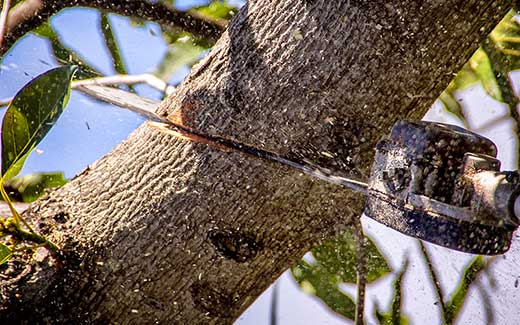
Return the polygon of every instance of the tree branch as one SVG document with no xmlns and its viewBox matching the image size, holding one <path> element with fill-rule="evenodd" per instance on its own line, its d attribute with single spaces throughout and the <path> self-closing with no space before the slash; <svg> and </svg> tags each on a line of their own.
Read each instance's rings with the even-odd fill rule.
<svg viewBox="0 0 520 325">
<path fill-rule="evenodd" d="M 367 261 L 366 252 L 365 237 L 362 226 L 361 219 L 357 219 L 354 224 L 353 227 L 357 245 L 356 246 L 356 264 L 357 286 L 357 298 L 355 318 L 355 325 L 364 325 L 364 311 L 366 290 L 367 274 Z"/>
<path fill-rule="evenodd" d="M 149 74 L 142 74 L 140 75 L 118 75 L 74 81 L 72 83 L 71 88 L 82 92 L 96 99 L 124 108 L 129 109 L 139 114 L 148 116 L 141 111 L 154 111 L 159 102 L 154 100 L 139 96 L 130 92 L 107 86 L 122 85 L 132 85 L 141 83 L 145 83 L 167 95 L 173 94 L 174 87 L 153 75 Z M 14 98 L 10 98 L 0 99 L 0 107 L 8 105 Z"/>
<path fill-rule="evenodd" d="M 422 240 L 418 240 L 418 241 L 423 258 L 429 272 L 430 278 L 433 285 L 435 289 L 437 296 L 439 305 L 441 309 L 441 315 L 444 323 L 446 320 L 446 315 L 447 313 L 445 303 L 444 294 L 441 285 L 430 256 L 428 251 Z"/>
<path fill-rule="evenodd" d="M 73 82 L 73 87 L 76 88 L 87 85 L 108 86 L 112 86 L 121 84 L 130 85 L 145 83 L 154 88 L 162 92 L 166 95 L 171 95 L 175 88 L 156 76 L 151 74 L 141 74 L 137 75 L 117 75 L 105 77 L 94 78 L 90 79 L 80 80 Z"/>
<path fill-rule="evenodd" d="M 218 39 L 223 31 L 227 27 L 219 20 L 213 20 L 196 13 L 180 11 L 161 3 L 150 3 L 144 0 L 123 0 L 119 1 L 99 0 L 27 0 L 10 10 L 8 17 L 7 32 L 3 43 L 0 48 L 0 55 L 4 55 L 14 43 L 28 32 L 39 26 L 54 14 L 65 8 L 77 6 L 87 7 L 99 9 L 103 11 L 155 22 L 166 28 L 174 30 L 184 30 L 193 34 L 197 37 L 208 40 L 213 43 Z"/>
<path fill-rule="evenodd" d="M 1 47 L 5 31 L 7 24 L 7 20 L 8 14 L 10 7 L 10 0 L 4 0 L 3 3 L 2 9 L 0 13 L 0 45 Z"/>
</svg>

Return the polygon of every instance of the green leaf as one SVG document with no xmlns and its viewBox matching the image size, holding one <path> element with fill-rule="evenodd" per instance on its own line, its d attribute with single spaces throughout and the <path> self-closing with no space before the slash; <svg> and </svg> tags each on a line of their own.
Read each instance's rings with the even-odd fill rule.
<svg viewBox="0 0 520 325">
<path fill-rule="evenodd" d="M 376 306 L 375 310 L 376 314 L 376 318 L 379 320 L 380 324 L 388 325 L 399 324 L 403 325 L 407 325 L 409 322 L 407 317 L 401 313 L 402 297 L 402 281 L 405 274 L 408 268 L 409 262 L 407 257 L 402 266 L 400 271 L 397 275 L 394 281 L 393 286 L 393 291 L 394 291 L 391 308 L 391 311 L 387 313 L 380 312 L 379 307 Z"/>
<path fill-rule="evenodd" d="M 511 10 L 490 34 L 489 38 L 495 45 L 502 55 L 506 70 L 509 71 L 520 69 L 520 24 L 515 16 L 514 10 Z"/>
<path fill-rule="evenodd" d="M 493 71 L 491 63 L 485 51 L 480 47 L 473 55 L 463 68 L 455 77 L 444 92 L 439 98 L 447 110 L 463 120 L 462 110 L 459 103 L 455 99 L 453 95 L 454 92 L 465 89 L 479 82 L 480 82 L 487 94 L 498 101 L 502 101 L 501 92 Z"/>
<path fill-rule="evenodd" d="M 122 74 L 126 75 L 127 73 L 124 62 L 119 49 L 112 26 L 108 17 L 106 14 L 101 14 L 101 30 L 105 40 L 105 44 L 111 55 L 113 63 L 114 68 L 118 74 Z"/>
<path fill-rule="evenodd" d="M 66 184 L 67 182 L 62 172 L 56 172 L 52 173 L 36 173 L 14 178 L 4 182 L 4 187 L 11 197 L 15 200 L 21 202 L 33 202 L 46 192 L 44 191 L 51 188 L 60 187 Z"/>
<path fill-rule="evenodd" d="M 228 4 L 227 1 L 213 1 L 207 5 L 195 8 L 193 10 L 203 15 L 213 19 L 220 19 L 229 20 L 236 14 L 237 8 Z"/>
<path fill-rule="evenodd" d="M 312 263 L 302 260 L 295 266 L 291 269 L 293 276 L 303 290 L 319 298 L 333 311 L 349 319 L 354 319 L 355 315 L 355 303 L 353 299 L 339 288 L 340 283 L 356 283 L 357 276 L 356 273 L 357 264 L 356 251 L 356 238 L 351 230 L 347 230 L 335 240 L 325 242 L 321 245 L 311 250 L 311 252 L 316 262 Z M 365 250 L 367 267 L 366 282 L 372 282 L 391 272 L 391 269 L 384 257 L 373 242 L 373 241 L 366 237 Z"/>
<path fill-rule="evenodd" d="M 12 255 L 12 251 L 9 247 L 4 244 L 0 242 L 0 265 L 1 265 L 8 261 L 9 259 Z"/>
<path fill-rule="evenodd" d="M 31 31 L 41 37 L 48 39 L 51 45 L 55 59 L 63 65 L 76 65 L 80 68 L 75 75 L 76 78 L 83 79 L 87 79 L 97 77 L 102 75 L 100 72 L 88 64 L 77 54 L 63 45 L 60 40 L 59 37 L 51 27 L 49 22 L 48 22 Z"/>
<path fill-rule="evenodd" d="M 356 239 L 352 231 L 347 230 L 334 241 L 326 241 L 321 245 L 311 250 L 312 254 L 318 263 L 330 273 L 337 275 L 342 282 L 349 283 L 356 283 L 356 265 L 357 261 L 356 254 Z M 385 258 L 374 243 L 369 237 L 365 237 L 365 253 L 367 257 L 367 281 L 370 283 L 391 272 L 391 268 Z"/>
<path fill-rule="evenodd" d="M 474 70 L 476 64 L 478 64 L 478 61 L 475 61 L 476 58 L 475 53 L 470 59 L 457 74 L 449 85 L 447 89 L 448 91 L 453 92 L 459 90 L 465 89 L 479 82 L 479 79 Z"/>
<path fill-rule="evenodd" d="M 458 90 L 466 88 L 472 85 L 479 80 L 487 94 L 496 100 L 506 103 L 511 107 L 515 107 L 518 101 L 508 77 L 509 72 L 520 69 L 520 24 L 515 16 L 515 12 L 511 10 L 492 32 L 488 38 L 475 53 L 464 67 L 457 75 L 446 91 L 450 94 Z M 444 95 L 441 99 L 446 109 L 460 117 L 458 113 L 459 108 Z"/>
<path fill-rule="evenodd" d="M 35 78 L 21 89 L 10 104 L 3 118 L 1 135 L 2 139 L 2 181 L 15 176 L 19 173 L 27 156 L 31 151 L 45 136 L 58 119 L 67 104 L 70 93 L 71 81 L 77 66 L 66 66 L 53 69 Z"/>
<path fill-rule="evenodd" d="M 168 80 L 182 67 L 186 65 L 190 66 L 199 61 L 200 55 L 206 48 L 196 44 L 190 35 L 179 36 L 174 43 L 169 46 L 167 54 L 154 74 L 164 80 Z"/>
<path fill-rule="evenodd" d="M 475 53 L 470 61 L 472 69 L 480 81 L 483 87 L 487 94 L 496 100 L 502 101 L 502 93 L 500 89 L 499 84 L 495 76 L 495 74 L 492 68 L 492 64 L 488 56 L 481 46 Z"/>
<path fill-rule="evenodd" d="M 483 256 L 476 256 L 470 263 L 466 268 L 464 272 L 459 281 L 458 287 L 448 303 L 447 303 L 445 308 L 446 312 L 445 319 L 448 324 L 452 324 L 456 319 L 464 303 L 465 303 L 467 294 L 469 289 L 474 282 L 482 271 L 485 270 L 489 263 Z"/>
<path fill-rule="evenodd" d="M 460 119 L 464 121 L 465 121 L 465 117 L 461 106 L 457 99 L 454 97 L 453 93 L 448 91 L 449 90 L 445 90 L 439 97 L 439 99 L 446 111 L 454 115 Z"/>
<path fill-rule="evenodd" d="M 319 266 L 313 265 L 301 259 L 291 270 L 293 276 L 302 289 L 308 293 L 314 295 L 322 300 L 332 311 L 349 319 L 353 320 L 355 317 L 355 313 L 356 305 L 353 299 L 338 288 L 338 278 Z"/>
</svg>

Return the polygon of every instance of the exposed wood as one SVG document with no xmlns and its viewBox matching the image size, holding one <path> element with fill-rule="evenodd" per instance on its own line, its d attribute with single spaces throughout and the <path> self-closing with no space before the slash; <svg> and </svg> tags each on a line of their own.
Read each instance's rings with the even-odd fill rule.
<svg viewBox="0 0 520 325">
<path fill-rule="evenodd" d="M 337 186 L 317 180 L 282 165 L 234 152 L 224 152 L 213 147 L 170 136 L 144 125 L 108 155 L 93 165 L 63 188 L 53 192 L 31 206 L 24 215 L 64 249 L 57 259 L 28 259 L 33 269 L 15 283 L 2 287 L 3 302 L 0 308 L 0 320 L 85 322 L 216 324 L 231 323 L 286 269 L 318 242 L 354 224 L 363 207 L 363 198 Z M 309 161 L 346 174 L 365 175 L 370 167 L 375 143 L 399 117 L 419 118 L 477 47 L 478 43 L 505 14 L 512 2 L 503 0 L 397 1 L 279 1 L 257 0 L 245 5 L 213 50 L 159 110 L 164 116 L 198 130 Z"/>
</svg>

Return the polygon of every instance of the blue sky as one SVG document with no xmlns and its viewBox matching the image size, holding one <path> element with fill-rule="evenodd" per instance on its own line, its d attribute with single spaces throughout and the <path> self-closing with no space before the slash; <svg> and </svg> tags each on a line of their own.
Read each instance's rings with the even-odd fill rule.
<svg viewBox="0 0 520 325">
<path fill-rule="evenodd" d="M 142 118 L 135 114 L 110 105 L 94 101 L 75 90 L 65 111 L 55 126 L 38 146 L 39 151 L 31 153 L 21 174 L 44 171 L 64 171 L 67 178 L 73 177 L 88 165 L 101 157 L 128 136 L 128 134 L 143 122 Z M 58 33 L 63 44 L 77 52 L 91 65 L 106 75 L 115 74 L 110 58 L 99 32 L 100 15 L 95 10 L 78 8 L 65 10 L 51 19 L 51 24 Z M 39 74 L 58 64 L 52 56 L 48 41 L 30 33 L 20 41 L 16 45 L 2 60 L 0 68 L 0 98 L 11 97 L 26 83 Z M 144 27 L 136 27 L 127 18 L 111 14 L 110 19 L 119 43 L 124 61 L 130 74 L 135 74 L 153 72 L 167 51 L 167 45 L 160 36 L 159 27 L 153 23 L 146 23 Z M 137 86 L 137 90 L 140 95 L 159 99 L 161 94 L 147 86 Z M 190 70 L 186 66 L 170 81 L 179 82 Z M 182 1 L 182 5 L 186 7 L 186 1 Z"/>
</svg>

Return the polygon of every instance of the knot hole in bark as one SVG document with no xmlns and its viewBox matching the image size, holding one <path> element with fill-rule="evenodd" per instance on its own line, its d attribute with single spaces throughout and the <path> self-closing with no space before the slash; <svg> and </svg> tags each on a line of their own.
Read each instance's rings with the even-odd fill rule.
<svg viewBox="0 0 520 325">
<path fill-rule="evenodd" d="M 245 262 L 255 257 L 258 251 L 261 249 L 261 245 L 255 240 L 253 236 L 246 234 L 236 230 L 229 230 L 211 229 L 208 234 L 208 238 L 216 250 L 222 255 L 227 258 L 235 261 L 241 263 Z"/>
</svg>

